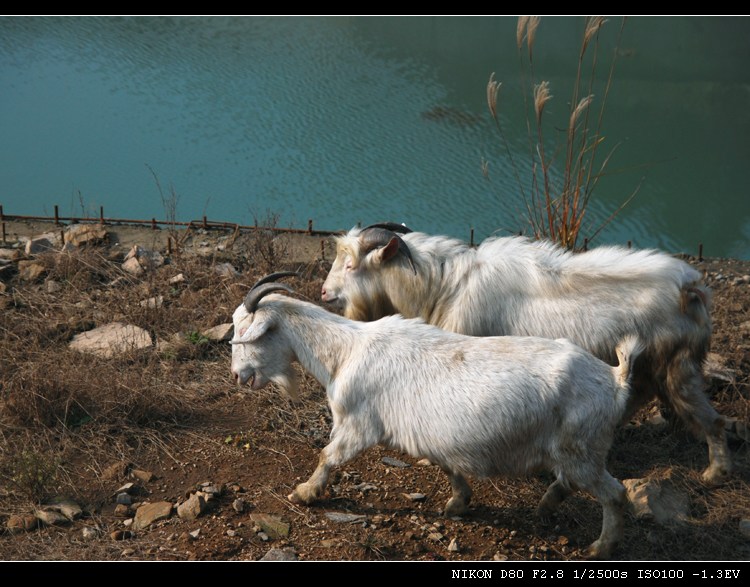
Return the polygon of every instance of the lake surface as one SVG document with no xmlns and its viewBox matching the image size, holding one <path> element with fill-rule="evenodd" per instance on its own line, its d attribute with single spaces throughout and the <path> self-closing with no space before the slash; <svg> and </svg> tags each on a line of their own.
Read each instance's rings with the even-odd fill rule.
<svg viewBox="0 0 750 587">
<path fill-rule="evenodd" d="M 400 221 L 419 231 L 449 234 L 467 240 L 473 227 L 476 239 L 527 229 L 521 190 L 530 190 L 531 162 L 514 17 L 0 17 L 0 201 L 6 214 L 51 215 L 57 203 L 63 216 L 98 215 L 101 205 L 107 217 L 191 220 L 201 218 L 250 224 L 278 215 L 278 225 L 304 228 L 310 218 L 318 229 L 341 230 L 360 222 Z M 614 78 L 603 117 L 603 156 L 615 149 L 591 202 L 588 235 L 637 188 L 637 196 L 595 241 L 694 253 L 703 242 L 705 255 L 750 259 L 750 200 L 745 183 L 750 151 L 750 19 L 743 17 L 631 17 L 616 45 L 621 19 L 612 16 L 601 30 L 594 106 L 602 99 L 609 58 L 618 46 Z M 583 24 L 579 17 L 546 17 L 541 20 L 534 49 L 535 79 L 549 81 L 553 97 L 544 110 L 552 126 L 566 125 Z M 498 110 L 515 169 L 487 110 L 486 85 L 492 71 L 503 82 Z M 550 127 L 545 143 L 553 153 L 561 135 Z"/>
</svg>

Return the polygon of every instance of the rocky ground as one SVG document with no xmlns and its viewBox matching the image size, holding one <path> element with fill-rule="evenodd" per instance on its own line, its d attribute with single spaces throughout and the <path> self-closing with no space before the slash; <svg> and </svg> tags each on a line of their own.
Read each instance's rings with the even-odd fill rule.
<svg viewBox="0 0 750 587">
<path fill-rule="evenodd" d="M 292 504 L 284 497 L 311 473 L 330 430 L 330 416 L 321 386 L 305 376 L 301 403 L 294 404 L 272 387 L 257 393 L 235 388 L 230 376 L 227 331 L 221 329 L 253 280 L 270 270 L 301 267 L 304 277 L 293 286 L 314 301 L 334 255 L 325 237 L 191 231 L 187 233 L 111 226 L 88 243 L 69 244 L 63 252 L 55 237 L 62 229 L 39 224 L 8 223 L 0 258 L 0 326 L 5 341 L 0 349 L 0 558 L 4 560 L 310 560 L 467 561 L 578 560 L 601 527 L 601 508 L 588 494 L 571 495 L 551 524 L 540 523 L 532 514 L 550 479 L 543 477 L 474 481 L 473 507 L 465 518 L 447 519 L 439 514 L 449 495 L 448 479 L 437 467 L 376 447 L 335 472 L 326 497 L 310 508 Z M 629 486 L 633 502 L 616 560 L 747 560 L 750 556 L 750 463 L 747 423 L 750 418 L 750 263 L 733 260 L 686 258 L 703 272 L 714 293 L 714 339 L 709 365 L 711 400 L 728 421 L 727 430 L 736 471 L 724 486 L 709 489 L 700 482 L 700 472 L 707 464 L 706 446 L 667 422 L 654 402 L 619 431 L 610 458 L 610 471 Z M 77 349 L 96 329 L 116 323 L 146 332 L 141 350 Z M 26 238 L 47 232 L 51 248 L 27 246 Z"/>
</svg>

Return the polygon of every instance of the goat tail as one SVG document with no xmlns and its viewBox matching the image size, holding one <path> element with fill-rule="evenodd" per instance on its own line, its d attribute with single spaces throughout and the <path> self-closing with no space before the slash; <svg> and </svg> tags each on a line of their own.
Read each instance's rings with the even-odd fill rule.
<svg viewBox="0 0 750 587">
<path fill-rule="evenodd" d="M 618 358 L 618 366 L 613 368 L 618 387 L 618 391 L 624 391 L 624 399 L 627 400 L 630 395 L 630 385 L 632 377 L 632 367 L 636 359 L 645 349 L 645 345 L 641 339 L 635 335 L 628 335 L 620 341 L 615 350 Z"/>
<path fill-rule="evenodd" d="M 712 297 L 711 290 L 706 286 L 699 284 L 692 284 L 682 288 L 680 304 L 682 312 L 688 316 L 702 328 L 710 330 L 711 326 L 710 312 L 711 310 Z"/>
</svg>

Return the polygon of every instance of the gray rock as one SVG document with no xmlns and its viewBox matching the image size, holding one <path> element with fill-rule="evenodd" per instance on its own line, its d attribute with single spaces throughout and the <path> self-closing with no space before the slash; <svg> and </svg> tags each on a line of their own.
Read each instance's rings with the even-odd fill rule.
<svg viewBox="0 0 750 587">
<path fill-rule="evenodd" d="M 205 494 L 215 497 L 219 497 L 223 492 L 223 488 L 210 484 L 202 484 L 200 490 Z"/>
<path fill-rule="evenodd" d="M 739 530 L 742 535 L 747 538 L 750 538 L 750 518 L 742 518 L 739 523 Z"/>
<path fill-rule="evenodd" d="M 212 341 L 222 342 L 223 341 L 227 341 L 231 339 L 233 335 L 233 323 L 225 323 L 213 327 L 203 331 L 201 335 Z"/>
<path fill-rule="evenodd" d="M 244 512 L 246 505 L 245 501 L 241 498 L 238 498 L 233 501 L 232 506 L 235 511 L 239 513 L 240 513 Z"/>
<path fill-rule="evenodd" d="M 289 523 L 283 521 L 280 517 L 268 514 L 260 513 L 251 514 L 250 519 L 264 532 L 274 539 L 284 538 L 289 535 L 290 526 Z"/>
<path fill-rule="evenodd" d="M 97 538 L 99 534 L 98 530 L 94 528 L 89 526 L 85 526 L 82 530 L 82 539 L 85 541 L 89 541 L 93 540 Z"/>
<path fill-rule="evenodd" d="M 116 504 L 119 505 L 130 506 L 132 503 L 132 498 L 129 494 L 125 492 L 117 493 L 116 500 Z"/>
<path fill-rule="evenodd" d="M 298 557 L 293 549 L 270 549 L 259 561 L 297 561 Z"/>
<path fill-rule="evenodd" d="M 61 513 L 59 511 L 43 509 L 36 511 L 35 515 L 41 522 L 47 525 L 64 525 L 70 523 L 71 520 Z"/>
<path fill-rule="evenodd" d="M 219 276 L 227 278 L 233 278 L 239 276 L 239 272 L 229 263 L 223 263 L 217 264 L 214 268 L 214 270 Z"/>
<path fill-rule="evenodd" d="M 138 245 L 134 245 L 130 250 L 125 257 L 125 263 L 135 258 L 143 270 L 148 270 L 156 269 L 164 264 L 164 258 L 159 252 L 146 249 Z"/>
<path fill-rule="evenodd" d="M 236 535 L 236 531 L 232 529 L 228 529 L 225 534 L 229 537 L 235 537 Z"/>
<path fill-rule="evenodd" d="M 185 281 L 185 277 L 183 273 L 179 273 L 173 277 L 168 280 L 169 285 L 176 285 L 184 282 Z"/>
<path fill-rule="evenodd" d="M 54 249 L 62 245 L 60 233 L 49 232 L 41 235 L 35 236 L 27 240 L 24 248 L 26 255 L 31 255 L 46 252 Z"/>
<path fill-rule="evenodd" d="M 407 499 L 411 501 L 418 502 L 424 501 L 426 498 L 425 494 L 419 493 L 403 493 L 402 495 Z"/>
<path fill-rule="evenodd" d="M 64 236 L 64 240 L 65 244 L 69 244 L 77 247 L 87 244 L 95 244 L 104 242 L 108 236 L 107 232 L 103 225 L 99 224 L 72 224 L 65 229 Z"/>
<path fill-rule="evenodd" d="M 141 530 L 160 520 L 170 518 L 172 511 L 172 504 L 168 502 L 157 502 L 143 505 L 139 507 L 136 513 L 133 525 L 133 530 Z"/>
<path fill-rule="evenodd" d="M 177 513 L 180 518 L 190 521 L 194 520 L 204 512 L 205 508 L 205 500 L 199 494 L 193 494 L 190 498 L 177 507 Z"/>
<path fill-rule="evenodd" d="M 400 468 L 407 468 L 411 466 L 411 465 L 407 463 L 391 457 L 383 457 L 382 462 L 387 465 Z"/>
<path fill-rule="evenodd" d="M 689 518 L 689 509 L 690 505 L 688 495 L 676 489 L 669 480 L 655 481 L 644 479 L 627 479 L 622 482 L 627 491 L 627 496 L 634 514 L 637 518 L 654 520 L 658 524 L 665 525 L 685 523 Z"/>
<path fill-rule="evenodd" d="M 45 292 L 49 294 L 53 294 L 59 292 L 62 288 L 59 282 L 49 279 L 44 283 Z"/>
<path fill-rule="evenodd" d="M 368 483 L 364 482 L 355 486 L 355 489 L 363 493 L 365 493 L 369 491 L 377 490 L 377 486 L 371 483 Z"/>
<path fill-rule="evenodd" d="M 367 520 L 365 515 L 340 512 L 326 512 L 325 517 L 334 522 L 341 523 L 352 523 L 361 522 Z"/>
<path fill-rule="evenodd" d="M 63 497 L 56 498 L 44 505 L 44 509 L 57 511 L 73 522 L 82 516 L 83 512 L 82 508 L 76 502 L 71 499 Z"/>
<path fill-rule="evenodd" d="M 142 307 L 150 309 L 158 309 L 162 307 L 163 303 L 163 296 L 159 295 L 159 296 L 152 297 L 145 300 L 140 301 L 139 304 Z"/>
<path fill-rule="evenodd" d="M 105 358 L 109 358 L 136 350 L 152 347 L 151 337 L 147 331 L 139 327 L 118 322 L 114 322 L 76 335 L 68 346 L 73 350 L 96 355 Z"/>
</svg>

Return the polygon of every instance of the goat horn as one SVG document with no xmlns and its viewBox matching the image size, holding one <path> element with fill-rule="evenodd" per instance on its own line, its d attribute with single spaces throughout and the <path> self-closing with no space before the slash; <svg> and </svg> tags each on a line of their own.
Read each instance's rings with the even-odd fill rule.
<svg viewBox="0 0 750 587">
<path fill-rule="evenodd" d="M 247 312 L 251 314 L 255 312 L 261 299 L 267 295 L 275 291 L 285 291 L 291 294 L 295 291 L 283 284 L 275 283 L 265 283 L 258 287 L 254 287 L 247 295 L 244 301 L 244 305 Z"/>
<path fill-rule="evenodd" d="M 406 234 L 414 231 L 402 224 L 391 222 L 386 222 L 384 223 L 378 223 L 370 225 L 361 230 L 364 230 L 362 231 L 374 228 L 381 228 L 392 231 L 392 232 L 402 234 Z"/>
<path fill-rule="evenodd" d="M 373 225 L 363 229 L 360 233 L 360 241 L 362 245 L 362 252 L 366 254 L 375 249 L 386 245 L 394 238 L 398 239 L 398 250 L 407 258 L 412 269 L 415 275 L 417 274 L 411 253 L 407 245 L 397 233 L 381 225 Z M 405 227 L 401 226 L 401 228 L 409 232 L 411 231 Z"/>
<path fill-rule="evenodd" d="M 280 278 L 284 277 L 293 276 L 299 276 L 298 272 L 290 271 L 283 271 L 281 272 L 276 272 L 265 276 L 260 279 L 252 286 L 251 290 L 256 288 L 263 284 L 275 281 Z"/>
</svg>

